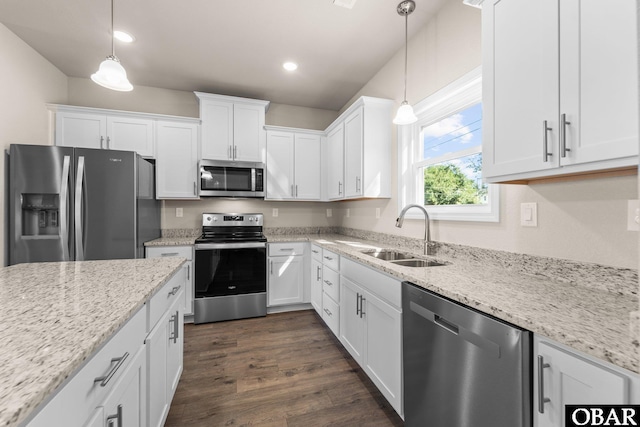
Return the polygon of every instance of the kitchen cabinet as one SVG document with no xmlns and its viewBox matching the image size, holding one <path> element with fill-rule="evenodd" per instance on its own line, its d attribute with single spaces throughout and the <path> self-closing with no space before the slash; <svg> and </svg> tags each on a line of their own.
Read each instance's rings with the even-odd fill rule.
<svg viewBox="0 0 640 427">
<path fill-rule="evenodd" d="M 340 341 L 363 369 L 396 411 L 402 416 L 402 321 L 400 281 L 349 259 L 342 257 L 340 275 Z"/>
<path fill-rule="evenodd" d="M 104 110 L 92 108 L 65 106 L 53 106 L 55 111 L 55 144 L 59 146 L 134 151 L 143 157 L 154 158 L 154 119 L 150 116 L 140 113 L 119 112 L 114 110 Z"/>
<path fill-rule="evenodd" d="M 637 14 L 635 3 L 623 0 L 604 2 L 593 0 L 545 0 L 535 3 L 510 0 L 492 0 L 483 2 L 482 19 L 483 43 L 483 174 L 486 182 L 504 182 L 633 167 L 637 167 L 638 151 L 638 103 Z"/>
<path fill-rule="evenodd" d="M 199 127 L 196 120 L 187 120 L 183 121 L 157 121 L 156 184 L 156 199 L 198 199 L 198 181 L 199 177 L 198 164 L 198 135 Z"/>
<path fill-rule="evenodd" d="M 202 121 L 201 159 L 246 161 L 265 163 L 265 142 L 266 136 L 264 128 L 266 111 L 269 105 L 267 101 L 195 92 L 200 104 L 200 117 Z"/>
<path fill-rule="evenodd" d="M 321 288 L 322 296 L 321 315 L 324 321 L 337 338 L 340 332 L 340 289 L 339 285 L 340 281 L 339 273 L 340 269 L 340 256 L 332 251 L 322 248 L 321 251 L 322 269 L 321 280 Z"/>
<path fill-rule="evenodd" d="M 564 427 L 565 405 L 577 404 L 584 405 L 592 404 L 599 405 L 639 403 L 640 376 L 600 361 L 541 336 L 535 335 L 534 343 L 534 427 Z"/>
<path fill-rule="evenodd" d="M 321 138 L 322 132 L 316 132 L 299 129 L 299 130 L 267 126 L 267 145 L 266 166 L 267 172 L 266 199 L 275 200 L 320 200 L 321 196 Z"/>
<path fill-rule="evenodd" d="M 193 316 L 194 296 L 194 288 L 193 273 L 194 269 L 193 252 L 193 246 L 165 246 L 159 247 L 151 246 L 146 248 L 146 258 L 167 257 L 182 257 L 188 259 L 185 265 L 186 271 L 186 277 L 184 297 L 182 306 L 184 315 L 187 316 Z"/>
<path fill-rule="evenodd" d="M 322 274 L 323 270 L 322 259 L 322 248 L 311 243 L 311 262 L 310 283 L 311 303 L 316 312 L 322 317 L 323 282 L 323 278 Z"/>
<path fill-rule="evenodd" d="M 289 242 L 287 243 L 272 243 L 268 244 L 268 291 L 268 307 L 301 303 L 305 303 L 305 264 L 304 260 L 305 250 L 305 243 L 301 242 Z"/>
<path fill-rule="evenodd" d="M 160 427 L 164 424 L 183 369 L 183 334 L 184 326 L 183 313 L 184 285 L 186 281 L 186 268 L 182 268 L 176 277 L 180 277 L 180 281 L 171 281 L 160 290 L 150 301 L 150 331 L 145 340 L 147 363 L 147 417 L 149 426 Z"/>
<path fill-rule="evenodd" d="M 358 198 L 391 198 L 391 113 L 392 101 L 388 100 L 368 97 L 361 97 L 327 128 L 327 195 L 330 200 Z"/>
</svg>

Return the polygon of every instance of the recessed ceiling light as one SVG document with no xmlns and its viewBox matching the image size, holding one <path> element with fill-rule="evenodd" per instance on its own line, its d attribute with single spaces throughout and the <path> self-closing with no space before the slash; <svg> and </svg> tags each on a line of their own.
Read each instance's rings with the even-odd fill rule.
<svg viewBox="0 0 640 427">
<path fill-rule="evenodd" d="M 130 43 L 134 41 L 135 39 L 133 36 L 127 33 L 122 31 L 117 30 L 115 31 L 114 32 L 114 37 L 118 40 L 126 43 Z"/>
<path fill-rule="evenodd" d="M 333 0 L 333 4 L 337 6 L 343 7 L 348 9 L 352 9 L 355 4 L 357 0 Z"/>
<path fill-rule="evenodd" d="M 296 63 L 292 62 L 287 62 L 283 63 L 283 68 L 287 70 L 288 71 L 295 71 L 298 67 L 298 65 Z"/>
</svg>

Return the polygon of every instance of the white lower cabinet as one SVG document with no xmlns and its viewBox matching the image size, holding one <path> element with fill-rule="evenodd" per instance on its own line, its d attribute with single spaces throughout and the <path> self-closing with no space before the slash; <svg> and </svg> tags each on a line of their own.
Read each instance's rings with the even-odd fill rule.
<svg viewBox="0 0 640 427">
<path fill-rule="evenodd" d="M 397 412 L 402 416 L 402 315 L 400 303 L 401 297 L 400 281 L 342 257 L 341 264 L 340 341 L 359 364 Z M 379 294 L 377 290 L 385 290 Z"/>
<path fill-rule="evenodd" d="M 268 307 L 302 303 L 307 302 L 305 287 L 305 250 L 306 243 L 302 242 L 292 242 L 290 243 L 270 243 L 268 246 L 268 295 Z"/>
<path fill-rule="evenodd" d="M 312 258 L 311 261 L 311 281 L 310 285 L 311 289 L 311 303 L 316 312 L 322 317 L 322 307 L 323 289 L 322 285 L 323 275 L 322 277 L 323 268 L 322 263 L 316 259 Z"/>
<path fill-rule="evenodd" d="M 640 376 L 606 363 L 600 362 L 589 356 L 550 340 L 536 335 L 534 339 L 534 427 L 565 427 L 565 405 L 600 405 L 640 403 Z"/>
<path fill-rule="evenodd" d="M 185 316 L 192 316 L 194 308 L 194 282 L 193 275 L 194 271 L 193 250 L 193 246 L 159 246 L 157 247 L 146 247 L 146 258 L 169 257 L 182 257 L 187 259 L 187 263 L 185 264 L 186 272 L 186 280 L 183 309 Z"/>
</svg>

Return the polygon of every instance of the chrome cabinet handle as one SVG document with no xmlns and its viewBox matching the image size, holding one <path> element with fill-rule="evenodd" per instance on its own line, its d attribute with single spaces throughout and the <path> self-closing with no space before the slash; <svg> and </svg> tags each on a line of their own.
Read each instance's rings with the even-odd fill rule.
<svg viewBox="0 0 640 427">
<path fill-rule="evenodd" d="M 197 184 L 195 180 L 193 183 L 193 192 L 194 196 L 197 196 Z"/>
<path fill-rule="evenodd" d="M 163 253 L 162 252 L 161 257 L 174 257 L 179 255 L 179 253 L 177 252 L 174 252 L 170 253 Z"/>
<path fill-rule="evenodd" d="M 325 279 L 324 282 L 325 283 L 330 286 L 333 286 L 333 283 L 328 280 Z"/>
<path fill-rule="evenodd" d="M 561 114 L 560 129 L 560 133 L 561 147 L 560 149 L 561 153 L 561 157 L 564 158 L 566 157 L 567 153 L 571 151 L 568 147 L 567 149 L 566 140 L 566 126 L 571 124 L 571 122 L 567 121 L 566 118 L 566 114 Z"/>
<path fill-rule="evenodd" d="M 544 397 L 544 377 L 543 373 L 544 369 L 550 367 L 550 364 L 544 362 L 543 355 L 538 355 L 538 371 L 537 375 L 538 383 L 538 409 L 539 413 L 544 414 L 544 404 L 550 402 L 550 399 Z"/>
<path fill-rule="evenodd" d="M 279 251 L 290 252 L 296 250 L 293 248 L 280 248 Z"/>
<path fill-rule="evenodd" d="M 312 253 L 318 254 L 319 252 L 319 251 L 312 249 Z"/>
<path fill-rule="evenodd" d="M 179 338 L 179 312 L 180 311 L 176 310 L 175 314 L 170 317 L 169 323 L 173 323 L 173 331 L 172 335 L 169 336 L 169 341 L 173 340 L 174 344 L 177 343 L 177 339 Z"/>
<path fill-rule="evenodd" d="M 114 358 L 111 359 L 111 363 L 117 362 L 106 375 L 94 378 L 94 382 L 100 382 L 100 386 L 102 387 L 106 386 L 113 376 L 122 365 L 130 354 L 126 351 L 123 356 Z"/>
<path fill-rule="evenodd" d="M 107 136 L 106 141 L 106 148 L 109 149 L 110 147 L 110 138 L 111 137 Z"/>
<path fill-rule="evenodd" d="M 295 196 L 297 199 L 298 195 L 298 186 L 296 183 L 295 188 Z"/>
<path fill-rule="evenodd" d="M 326 314 L 327 313 L 328 316 L 332 316 L 331 310 L 330 312 L 326 307 L 324 310 Z"/>
<path fill-rule="evenodd" d="M 328 256 L 324 256 L 324 258 L 331 261 L 332 259 L 333 261 L 333 258 Z"/>
<path fill-rule="evenodd" d="M 235 144 L 233 147 L 233 158 L 236 159 L 237 157 L 237 147 Z"/>
<path fill-rule="evenodd" d="M 187 280 L 190 280 L 190 264 L 187 264 Z"/>
<path fill-rule="evenodd" d="M 360 179 L 357 175 L 356 178 L 356 192 L 360 192 Z"/>
<path fill-rule="evenodd" d="M 342 183 L 343 182 L 339 181 L 339 193 L 337 194 L 342 195 Z"/>
<path fill-rule="evenodd" d="M 362 317 L 366 314 L 364 311 L 364 302 L 366 302 L 366 299 L 365 299 L 362 294 L 360 297 L 360 318 L 364 318 Z"/>
<path fill-rule="evenodd" d="M 321 267 L 317 266 L 317 281 L 320 281 L 321 279 Z"/>
<path fill-rule="evenodd" d="M 548 157 L 553 155 L 548 150 L 548 132 L 553 130 L 552 129 L 552 128 L 548 126 L 548 124 L 547 120 L 543 120 L 543 162 L 548 162 Z"/>
<path fill-rule="evenodd" d="M 114 420 L 117 422 L 117 427 L 123 427 L 123 415 L 122 404 L 117 405 L 117 413 L 113 415 L 108 416 L 106 419 L 107 422 L 109 427 L 113 426 Z"/>
<path fill-rule="evenodd" d="M 64 156 L 62 176 L 62 181 L 60 191 L 60 210 L 59 227 L 60 231 L 59 234 L 62 242 L 63 254 L 63 261 L 70 261 L 69 246 L 69 231 L 67 227 L 68 225 L 69 191 L 70 160 L 70 156 Z"/>
<path fill-rule="evenodd" d="M 103 147 L 104 137 L 102 136 L 100 136 L 100 149 L 104 148 Z"/>
<path fill-rule="evenodd" d="M 179 290 L 180 290 L 181 286 L 180 284 L 179 286 L 173 287 L 171 291 L 168 292 L 168 297 L 171 296 L 176 295 Z"/>
<path fill-rule="evenodd" d="M 273 275 L 273 261 L 270 261 L 270 274 Z"/>
<path fill-rule="evenodd" d="M 84 261 L 83 236 L 82 207 L 83 203 L 82 198 L 82 193 L 85 174 L 84 175 L 85 164 L 85 160 L 84 156 L 78 156 L 78 166 L 76 179 L 75 198 L 75 234 L 76 256 L 76 261 Z"/>
<path fill-rule="evenodd" d="M 360 295 L 361 294 L 357 293 L 356 304 L 356 315 L 359 316 L 360 312 Z"/>
</svg>

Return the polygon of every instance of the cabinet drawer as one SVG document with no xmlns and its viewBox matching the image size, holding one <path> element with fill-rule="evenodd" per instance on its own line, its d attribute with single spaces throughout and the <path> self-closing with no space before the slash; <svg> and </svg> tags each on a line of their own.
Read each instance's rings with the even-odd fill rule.
<svg viewBox="0 0 640 427">
<path fill-rule="evenodd" d="M 333 299 L 328 296 L 325 292 L 323 295 L 323 310 L 322 317 L 326 324 L 337 337 L 339 337 L 339 324 L 340 326 L 339 317 L 339 306 Z"/>
<path fill-rule="evenodd" d="M 322 275 L 323 281 L 322 287 L 324 292 L 328 294 L 332 299 L 338 302 L 340 301 L 339 294 L 339 273 L 326 266 L 323 266 L 323 271 Z"/>
<path fill-rule="evenodd" d="M 340 256 L 326 249 L 323 249 L 323 261 L 322 259 L 323 264 L 338 272 L 340 271 Z"/>
<path fill-rule="evenodd" d="M 188 260 L 192 260 L 193 256 L 193 246 L 164 246 L 162 247 L 146 247 L 146 258 L 163 257 L 183 257 Z"/>
<path fill-rule="evenodd" d="M 402 305 L 401 300 L 401 281 L 361 264 L 346 258 L 342 262 L 342 269 L 340 274 L 397 308 L 401 309 Z"/>
<path fill-rule="evenodd" d="M 49 426 L 61 417 L 65 416 L 65 425 L 81 425 L 88 419 L 92 412 L 108 395 L 127 369 L 143 344 L 146 333 L 146 307 L 143 306 L 113 335 L 93 357 L 89 359 L 86 363 L 36 416 L 28 425 L 30 427 Z"/>
<path fill-rule="evenodd" d="M 317 245 L 311 244 L 311 250 L 312 258 L 317 261 L 322 262 L 322 257 L 323 249 Z"/>
<path fill-rule="evenodd" d="M 268 246 L 268 256 L 281 256 L 300 255 L 304 255 L 305 242 L 286 242 L 284 243 L 270 243 Z"/>
<path fill-rule="evenodd" d="M 184 289 L 186 282 L 186 270 L 183 266 L 158 292 L 154 294 L 149 302 L 149 316 L 148 331 L 150 331 L 159 320 L 161 317 L 179 296 L 183 297 L 183 294 L 179 290 Z"/>
</svg>

